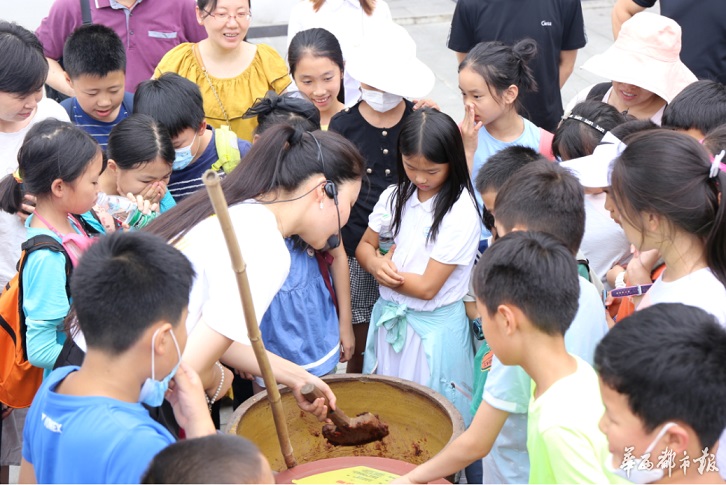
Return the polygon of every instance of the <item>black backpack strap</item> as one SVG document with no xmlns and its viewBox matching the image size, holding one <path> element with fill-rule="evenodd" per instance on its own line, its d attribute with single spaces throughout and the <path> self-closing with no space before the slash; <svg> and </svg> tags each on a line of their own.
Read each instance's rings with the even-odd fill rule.
<svg viewBox="0 0 726 485">
<path fill-rule="evenodd" d="M 65 267 L 66 279 L 65 288 L 67 296 L 70 302 L 70 276 L 72 269 L 72 264 L 67 253 L 61 244 L 57 240 L 50 236 L 46 235 L 39 235 L 25 241 L 20 247 L 25 253 L 18 265 L 18 271 L 20 275 L 18 287 L 18 308 L 20 319 L 20 323 L 19 334 L 21 338 L 23 353 L 26 360 L 27 358 L 27 347 L 26 338 L 27 328 L 24 315 L 23 306 L 23 294 L 22 273 L 25 265 L 30 254 L 41 249 L 45 249 L 60 253 L 64 255 L 66 264 Z"/>
<path fill-rule="evenodd" d="M 82 21 L 83 25 L 90 25 L 94 22 L 92 22 L 90 7 L 90 0 L 80 0 L 82 16 Z"/>
<path fill-rule="evenodd" d="M 605 82 L 594 85 L 587 95 L 585 100 L 594 100 L 601 101 L 603 97 L 612 86 L 612 82 Z"/>
<path fill-rule="evenodd" d="M 75 219 L 80 223 L 82 229 L 90 236 L 101 234 L 105 234 L 100 231 L 79 214 L 72 214 Z M 96 220 L 101 227 L 104 226 L 95 210 L 91 209 L 89 212 L 92 217 Z"/>
<path fill-rule="evenodd" d="M 129 115 L 133 113 L 134 103 L 134 94 L 129 92 L 125 92 L 122 103 L 124 107 L 129 114 Z"/>
</svg>

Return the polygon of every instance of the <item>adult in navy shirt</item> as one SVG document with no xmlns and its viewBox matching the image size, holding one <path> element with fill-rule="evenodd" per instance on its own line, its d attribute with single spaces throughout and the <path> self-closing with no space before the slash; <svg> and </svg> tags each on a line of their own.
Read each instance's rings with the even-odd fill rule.
<svg viewBox="0 0 726 485">
<path fill-rule="evenodd" d="M 700 79 L 711 79 L 726 85 L 726 2 L 722 0 L 700 0 L 696 2 L 687 0 L 660 0 L 660 14 L 675 20 L 682 28 L 682 45 L 680 56 L 683 63 Z M 613 34 L 616 39 L 623 23 L 637 13 L 655 5 L 656 0 L 617 0 L 612 10 L 612 22 Z"/>
<path fill-rule="evenodd" d="M 573 70 L 578 50 L 586 45 L 586 38 L 580 0 L 458 0 L 453 17 L 447 47 L 456 52 L 458 62 L 462 61 L 468 51 L 481 41 L 500 41 L 511 45 L 524 38 L 532 38 L 538 43 L 538 54 L 530 64 L 539 87 L 538 92 L 522 96 L 522 114 L 537 125 L 553 133 L 563 113 L 560 89 L 566 82 Z"/>
</svg>

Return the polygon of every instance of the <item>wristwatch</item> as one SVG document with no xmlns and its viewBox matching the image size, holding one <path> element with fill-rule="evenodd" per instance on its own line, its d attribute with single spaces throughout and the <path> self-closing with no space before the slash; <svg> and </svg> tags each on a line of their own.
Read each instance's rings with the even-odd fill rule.
<svg viewBox="0 0 726 485">
<path fill-rule="evenodd" d="M 644 285 L 638 285 L 619 288 L 614 289 L 610 292 L 612 297 L 638 296 L 644 295 L 654 284 L 646 284 Z"/>
</svg>

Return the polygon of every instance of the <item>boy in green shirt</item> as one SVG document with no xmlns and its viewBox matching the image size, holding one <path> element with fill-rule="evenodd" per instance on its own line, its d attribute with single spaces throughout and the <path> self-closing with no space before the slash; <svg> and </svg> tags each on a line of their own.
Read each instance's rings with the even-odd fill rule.
<svg viewBox="0 0 726 485">
<path fill-rule="evenodd" d="M 607 441 L 597 425 L 603 410 L 596 373 L 585 361 L 568 353 L 565 348 L 564 336 L 577 311 L 579 290 L 577 264 L 568 249 L 558 240 L 546 234 L 524 231 L 515 231 L 502 237 L 483 254 L 474 274 L 474 286 L 484 334 L 493 352 L 504 365 L 520 365 L 533 380 L 527 427 L 527 446 L 530 462 L 530 483 L 605 483 L 617 478 L 603 469 L 607 455 Z"/>
</svg>

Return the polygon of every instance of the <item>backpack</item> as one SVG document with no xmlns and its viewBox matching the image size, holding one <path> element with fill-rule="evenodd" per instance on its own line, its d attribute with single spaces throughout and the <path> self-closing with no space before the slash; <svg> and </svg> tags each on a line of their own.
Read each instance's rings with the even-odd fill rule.
<svg viewBox="0 0 726 485">
<path fill-rule="evenodd" d="M 23 300 L 22 274 L 27 258 L 32 252 L 43 249 L 61 253 L 66 257 L 66 294 L 70 297 L 70 275 L 72 268 L 70 259 L 60 243 L 49 235 L 38 235 L 23 243 L 21 256 L 17 266 L 18 272 L 6 286 L 0 297 L 0 402 L 14 408 L 24 408 L 30 406 L 37 390 L 42 383 L 44 369 L 32 366 L 28 360 L 26 341 L 26 328 Z"/>
<path fill-rule="evenodd" d="M 228 125 L 223 125 L 215 130 L 215 146 L 219 159 L 210 167 L 218 173 L 221 169 L 225 174 L 229 174 L 241 161 L 241 154 L 239 148 L 237 135 L 232 131 Z"/>
</svg>

